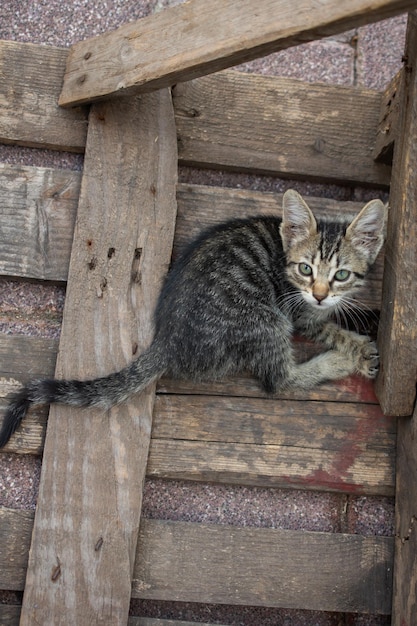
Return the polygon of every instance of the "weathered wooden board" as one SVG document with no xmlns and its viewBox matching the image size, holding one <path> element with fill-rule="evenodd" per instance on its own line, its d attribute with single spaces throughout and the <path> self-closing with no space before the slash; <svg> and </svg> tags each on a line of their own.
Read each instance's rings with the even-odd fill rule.
<svg viewBox="0 0 417 626">
<path fill-rule="evenodd" d="M 12 605 L 0 604 L 0 623 L 4 626 L 19 626 L 20 617 L 21 611 L 21 607 L 16 605 Z"/>
<path fill-rule="evenodd" d="M 152 520 L 142 520 L 131 597 L 211 603 L 237 604 L 319 610 L 389 614 L 391 609 L 391 589 L 394 541 L 391 537 L 305 532 L 259 528 L 242 528 L 222 525 Z M 0 569 L 0 589 L 22 590 L 25 581 L 24 572 L 28 558 L 32 513 L 1 508 L 0 537 L 7 531 L 7 541 L 1 541 L 3 562 L 7 564 L 8 571 Z M 26 548 L 15 552 L 13 546 L 18 542 Z M 105 551 L 112 549 L 105 542 L 100 550 Z M 62 575 L 65 575 L 63 555 Z"/>
<path fill-rule="evenodd" d="M 326 385 L 308 394 L 287 393 L 274 399 L 266 399 L 252 379 L 243 378 L 202 385 L 164 380 L 159 383 L 154 413 L 154 424 L 147 472 L 148 476 L 258 485 L 288 486 L 358 493 L 392 495 L 394 487 L 396 420 L 384 417 L 372 396 L 372 383 L 351 378 L 336 385 Z M 7 394 L 32 377 L 53 376 L 55 341 L 12 336 L 0 337 L 0 416 L 5 408 Z M 46 420 L 46 407 L 31 412 L 4 450 L 9 452 L 41 454 Z"/>
<path fill-rule="evenodd" d="M 360 25 L 402 13 L 417 6 L 416 0 L 352 0 L 348 3 L 342 3 L 338 0 L 322 0 L 318 3 L 307 0 L 296 0 L 290 3 L 286 0 L 258 0 L 255 7 L 252 0 L 241 0 L 238 4 L 232 0 L 190 0 L 185 3 L 121 27 L 116 30 L 76 44 L 70 50 L 59 104 L 69 106 L 105 97 L 150 91 L 223 69 L 293 45 L 335 34 Z"/>
<path fill-rule="evenodd" d="M 335 182 L 390 186 L 390 167 L 374 161 L 372 151 L 378 127 L 381 103 L 381 93 L 372 90 L 309 83 L 293 80 L 245 74 L 241 72 L 227 71 L 174 86 L 173 94 L 179 144 L 179 161 L 188 165 L 225 169 L 236 169 L 275 175 Z"/>
<path fill-rule="evenodd" d="M 153 307 L 170 260 L 176 213 L 175 190 L 177 168 L 176 135 L 170 94 L 168 90 L 154 94 L 93 107 L 90 115 L 85 164 L 69 276 L 57 371 L 59 377 L 93 377 L 119 368 L 130 360 L 137 349 L 142 350 L 151 340 Z M 154 392 L 152 387 L 140 397 L 107 412 L 90 410 L 87 415 L 70 407 L 55 406 L 51 409 L 44 452 L 41 481 L 23 602 L 21 624 L 46 623 L 61 624 L 68 614 L 76 624 L 127 624 L 131 584 L 151 426 Z M 140 264 L 136 253 L 141 248 Z"/>
<path fill-rule="evenodd" d="M 2 227 L 0 231 L 0 274 L 11 276 L 53 280 L 57 282 L 65 282 L 67 278 L 70 253 L 81 175 L 77 172 L 0 164 L 0 209 L 2 216 Z M 192 185 L 179 185 L 177 193 L 178 213 L 174 244 L 174 258 L 178 255 L 190 239 L 200 233 L 202 229 L 230 218 L 265 213 L 280 214 L 282 195 L 278 194 Z M 309 198 L 309 203 L 318 215 L 337 214 L 341 211 L 354 215 L 360 210 L 363 204 L 352 202 L 343 202 L 322 198 Z M 379 309 L 382 274 L 382 253 L 371 273 L 368 287 L 359 298 L 361 302 L 372 309 Z"/>
<path fill-rule="evenodd" d="M 412 417 L 399 418 L 398 430 L 397 474 L 396 483 L 396 521 L 395 544 L 394 573 L 394 585 L 392 619 L 392 626 L 413 626 L 417 613 L 417 564 L 416 560 L 417 548 L 417 502 L 416 483 L 415 479 L 417 474 L 417 409 Z"/>
<path fill-rule="evenodd" d="M 378 406 L 335 403 L 199 396 L 161 395 L 156 399 L 151 448 L 147 472 L 149 476 L 170 478 L 269 486 L 309 488 L 355 493 L 394 495 L 394 477 L 396 426 L 394 420 L 383 417 Z"/>
<path fill-rule="evenodd" d="M 392 164 L 394 145 L 398 132 L 398 127 L 402 85 L 404 78 L 404 70 L 400 70 L 394 77 L 389 84 L 382 95 L 380 116 L 373 153 L 374 159 L 379 162 L 386 163 L 390 165 Z"/>
<path fill-rule="evenodd" d="M 0 141 L 6 143 L 80 152 L 84 152 L 87 130 L 87 109 L 78 107 L 71 110 L 65 110 L 58 106 L 58 100 L 64 73 L 68 50 L 46 46 L 2 40 L 0 44 Z"/>
<path fill-rule="evenodd" d="M 289 79 L 251 75 L 234 72 L 224 72 L 180 85 L 174 89 L 174 106 L 179 139 L 179 161 L 202 167 L 248 170 L 298 178 L 312 178 L 388 186 L 390 179 L 390 167 L 373 162 L 371 148 L 374 143 L 380 112 L 381 93 L 360 88 L 308 84 Z M 68 150 L 84 151 L 87 128 L 86 110 L 82 109 L 64 110 L 57 105 L 57 91 L 62 83 L 67 50 L 0 40 L 0 67 L 2 71 L 1 89 L 4 95 L 0 102 L 0 142 Z M 386 141 L 386 119 L 376 139 Z M 327 103 L 324 113 L 323 101 Z"/>
<path fill-rule="evenodd" d="M 389 215 L 385 257 L 385 265 L 383 287 L 383 304 L 379 329 L 379 348 L 381 359 L 380 373 L 376 382 L 376 387 L 383 411 L 387 414 L 403 416 L 412 414 L 416 397 L 417 365 L 417 326 L 416 322 L 417 300 L 417 282 L 414 275 L 417 264 L 417 115 L 417 11 L 409 15 L 405 56 L 407 63 L 405 67 L 404 80 L 397 139 L 395 144 L 390 201 L 391 209 Z"/>
<path fill-rule="evenodd" d="M 291 531 L 257 528 L 246 528 L 148 520 L 142 520 L 140 546 L 144 558 L 135 567 L 132 591 L 132 597 L 199 602 L 270 606 L 327 611 L 389 613 L 391 609 L 392 554 L 393 538 Z"/>
<path fill-rule="evenodd" d="M 79 172 L 64 170 L 55 170 L 47 168 L 0 164 L 0 211 L 1 217 L 0 242 L 0 274 L 9 276 L 66 282 L 80 187 L 81 176 Z"/>
<path fill-rule="evenodd" d="M 0 558 L 1 562 L 0 575 L 0 589 L 11 590 L 19 590 L 23 588 L 25 578 L 33 524 L 34 515 L 32 511 L 14 510 L 0 507 Z"/>
</svg>

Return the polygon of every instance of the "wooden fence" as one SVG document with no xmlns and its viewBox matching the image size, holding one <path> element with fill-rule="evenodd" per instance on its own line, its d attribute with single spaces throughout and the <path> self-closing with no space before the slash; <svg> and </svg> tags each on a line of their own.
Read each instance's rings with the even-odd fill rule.
<svg viewBox="0 0 417 626">
<path fill-rule="evenodd" d="M 64 623 L 69 614 L 73 624 L 127 624 L 130 597 L 393 615 L 393 624 L 412 624 L 416 598 L 408 590 L 416 586 L 414 519 L 416 497 L 410 491 L 417 464 L 414 442 L 415 418 L 394 418 L 383 415 L 371 383 L 355 377 L 302 394 L 294 392 L 267 399 L 251 379 L 242 377 L 198 386 L 164 379 L 154 389 L 106 414 L 52 406 L 46 430 L 46 410 L 35 410 L 4 450 L 21 454 L 44 454 L 37 513 L 0 509 L 0 588 L 24 591 L 23 607 L 0 607 L 1 624 Z M 359 88 L 333 87 L 224 71 L 166 88 L 174 80 L 163 60 L 142 83 L 136 78 L 104 85 L 107 97 L 122 88 L 129 96 L 65 110 L 57 105 L 58 97 L 65 105 L 94 100 L 103 81 L 97 71 L 107 50 L 116 50 L 127 33 L 106 35 L 67 50 L 0 41 L 0 66 L 5 96 L 0 103 L 0 140 L 12 144 L 85 152 L 83 172 L 13 165 L 0 166 L 0 273 L 7 276 L 67 284 L 67 292 L 61 341 L 1 335 L 1 410 L 8 392 L 30 379 L 49 375 L 91 377 L 121 367 L 151 340 L 153 304 L 171 259 L 201 227 L 233 215 L 280 211 L 280 195 L 177 183 L 177 163 L 388 188 L 391 182 L 391 215 L 385 258 L 377 262 L 364 302 L 381 313 L 380 346 L 383 366 L 377 389 L 385 414 L 411 415 L 414 402 L 417 354 L 414 321 L 417 281 L 404 280 L 416 264 L 416 225 L 417 13 L 410 13 L 405 70 L 385 94 Z M 397 538 L 246 528 L 140 519 L 144 476 L 397 496 Z M 268 40 L 252 39 L 250 56 L 296 43 L 301 36 L 310 38 L 414 7 L 416 2 L 354 0 L 349 5 L 328 1 L 330 20 L 314 14 L 308 29 Z M 220 34 L 216 49 L 196 62 L 191 52 L 179 68 L 174 78 L 184 80 L 244 59 L 241 42 L 230 52 Z M 198 0 L 135 24 L 144 31 L 163 19 L 185 23 L 194 4 L 202 11 L 207 3 Z M 310 204 L 318 211 L 357 211 L 358 205 L 313 198 Z M 170 621 L 129 618 L 129 624 L 162 625 Z M 389 133 L 386 128 L 387 114 L 392 115 L 393 93 L 399 102 Z M 395 139 L 393 171 L 385 156 Z M 132 63 L 132 48 L 122 48 L 121 58 Z M 232 10 L 233 2 L 222 1 L 216 11 Z M 307 357 L 312 347 L 300 343 L 299 352 Z M 336 114 L 323 116 L 323 102 Z"/>
</svg>

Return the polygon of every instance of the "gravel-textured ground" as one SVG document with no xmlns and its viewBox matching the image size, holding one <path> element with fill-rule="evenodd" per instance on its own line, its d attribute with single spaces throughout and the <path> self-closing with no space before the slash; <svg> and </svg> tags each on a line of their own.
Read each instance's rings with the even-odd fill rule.
<svg viewBox="0 0 417 626">
<path fill-rule="evenodd" d="M 390 535 L 393 531 L 393 502 L 390 498 L 347 497 L 334 494 L 172 482 L 153 480 L 146 483 L 143 514 L 147 517 L 200 521 L 215 523 L 324 531 Z M 358 29 L 333 38 L 307 44 L 243 65 L 241 70 L 341 85 L 359 85 L 382 90 L 402 64 L 406 16 L 400 17 Z M 74 0 L 64 3 L 57 0 L 35 0 L 23 3 L 19 0 L 10 0 L 3 4 L 0 14 L 0 38 L 66 47 L 74 43 L 178 3 L 174 0 Z M 203 606 L 186 603 L 148 602 L 134 601 L 132 607 L 133 614 L 221 623 L 236 626 L 291 626 L 382 625 L 391 622 L 387 617 L 342 615 L 315 612 L 244 607 Z M 51 337 L 58 336 L 64 300 L 64 288 L 19 282 L 0 278 L 0 332 Z M 303 184 L 266 177 L 197 171 L 182 167 L 180 175 L 182 181 L 269 190 L 283 190 L 292 186 L 305 193 L 343 199 L 365 200 L 376 192 L 333 185 Z M 30 509 L 35 508 L 40 472 L 40 459 L 2 453 L 0 457 L 0 504 L 7 507 Z M 82 156 L 0 145 L 0 162 L 82 169 Z M 3 602 L 16 602 L 20 595 L 3 592 Z"/>
</svg>

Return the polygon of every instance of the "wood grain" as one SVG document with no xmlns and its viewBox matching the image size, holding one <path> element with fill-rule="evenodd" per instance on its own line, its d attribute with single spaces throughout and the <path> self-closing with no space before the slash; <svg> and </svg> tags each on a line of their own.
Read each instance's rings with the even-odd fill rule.
<svg viewBox="0 0 417 626">
<path fill-rule="evenodd" d="M 258 0 L 256 7 L 251 0 L 242 0 L 237 4 L 232 0 L 191 0 L 185 3 L 123 26 L 116 30 L 76 44 L 69 51 L 63 87 L 59 100 L 61 106 L 71 106 L 100 98 L 154 90 L 233 66 L 287 47 L 338 33 L 374 21 L 387 18 L 417 6 L 416 0 L 352 0 L 348 3 L 342 3 L 338 0 L 322 0 L 318 3 L 310 0 L 300 0 L 290 3 L 286 0 Z"/>
<path fill-rule="evenodd" d="M 47 168 L 0 164 L 0 193 L 1 233 L 0 274 L 9 276 L 63 282 L 67 280 L 69 261 L 71 250 L 81 178 L 80 173 L 66 170 L 55 170 Z"/>
<path fill-rule="evenodd" d="M 373 154 L 374 160 L 390 165 L 392 164 L 394 145 L 397 138 L 401 96 L 401 92 L 403 88 L 404 70 L 402 69 L 392 79 L 382 95 L 380 116 Z"/>
<path fill-rule="evenodd" d="M 394 481 L 396 426 L 392 419 L 383 417 L 377 406 L 318 402 L 198 396 L 159 395 L 156 400 L 153 431 L 147 474 L 154 477 L 189 480 L 209 481 L 260 486 L 291 487 L 352 493 L 394 495 Z"/>
<path fill-rule="evenodd" d="M 378 342 L 381 361 L 380 371 L 376 384 L 377 393 L 384 412 L 391 415 L 404 416 L 412 414 L 416 397 L 417 363 L 417 328 L 416 321 L 417 299 L 417 282 L 414 275 L 414 270 L 417 266 L 417 141 L 417 12 L 412 12 L 409 17 L 405 57 L 407 61 L 405 69 L 397 138 L 395 146 L 390 197 L 390 207 L 386 245 L 381 316 L 378 337 Z"/>
<path fill-rule="evenodd" d="M 417 471 L 417 449 L 416 445 L 417 431 L 417 409 L 412 417 L 400 418 L 398 422 L 398 444 L 396 478 L 396 505 L 395 509 L 396 517 L 393 606 L 392 615 L 392 626 L 413 626 L 417 613 L 417 566 L 416 562 L 417 544 L 417 497 L 415 487 L 415 478 Z"/>
<path fill-rule="evenodd" d="M 239 72 L 227 71 L 174 86 L 173 92 L 181 163 L 198 167 L 256 172 L 264 174 L 350 184 L 362 184 L 388 187 L 390 182 L 390 167 L 374 161 L 372 151 L 378 127 L 381 103 L 381 93 L 367 89 L 305 83 L 301 81 L 246 74 Z"/>
<path fill-rule="evenodd" d="M 142 520 L 133 579 L 132 597 L 179 601 L 293 608 L 314 610 L 379 614 L 389 614 L 391 610 L 391 590 L 394 540 L 390 537 L 292 531 L 268 528 L 245 528 L 222 525 L 154 520 Z M 27 562 L 33 513 L 0 508 L 0 536 L 9 539 L 1 542 L 3 554 L 10 564 L 7 575 L 0 574 L 0 586 L 20 591 L 25 583 L 24 569 Z M 12 548 L 19 541 L 25 548 L 15 553 Z M 103 551 L 110 549 L 107 544 L 103 544 Z"/>
<path fill-rule="evenodd" d="M 79 152 L 84 152 L 87 130 L 87 108 L 79 107 L 69 110 L 65 110 L 58 106 L 58 99 L 64 74 L 68 50 L 54 47 L 2 40 L 0 44 L 0 141 L 13 144 Z"/>
<path fill-rule="evenodd" d="M 260 528 L 247 528 L 149 520 L 142 520 L 140 544 L 144 557 L 135 568 L 131 597 L 196 602 L 237 604 L 255 606 L 272 606 L 325 611 L 391 613 L 392 554 L 393 538 L 292 531 Z"/>
<path fill-rule="evenodd" d="M 115 102 L 94 107 L 90 115 L 85 164 L 69 274 L 64 320 L 56 372 L 58 377 L 93 377 L 119 368 L 131 359 L 135 349 L 142 350 L 152 338 L 152 311 L 170 259 L 176 214 L 175 189 L 177 166 L 176 137 L 170 92 L 165 91 L 135 99 Z M 41 481 L 23 602 L 21 624 L 46 623 L 62 624 L 70 613 L 72 622 L 80 624 L 127 624 L 131 584 L 151 426 L 154 391 L 152 387 L 138 398 L 106 413 L 97 410 L 85 412 L 62 406 L 51 408 L 43 459 Z M 140 248 L 142 252 L 138 268 L 136 251 Z"/>
<path fill-rule="evenodd" d="M 394 487 L 396 420 L 384 417 L 371 395 L 372 387 L 369 381 L 357 381 L 356 386 L 347 380 L 337 385 L 327 385 L 307 394 L 288 393 L 274 398 L 266 398 L 252 379 L 242 378 L 203 385 L 164 380 L 159 383 L 154 411 L 152 439 L 147 470 L 147 476 L 267 486 L 289 486 L 307 489 L 322 489 L 341 492 L 392 495 Z M 0 337 L 0 359 L 2 366 L 0 373 L 0 415 L 5 410 L 7 394 L 32 377 L 52 376 L 54 369 L 53 351 L 58 347 L 55 341 L 12 336 Z M 21 454 L 38 454 L 42 452 L 46 418 L 46 406 L 31 412 L 4 450 Z"/>
<path fill-rule="evenodd" d="M 181 162 L 203 167 L 257 171 L 296 178 L 311 178 L 387 186 L 390 180 L 390 167 L 373 162 L 372 150 L 380 114 L 381 93 L 365 89 L 305 83 L 289 79 L 251 75 L 234 72 L 224 72 L 176 86 L 173 92 L 179 143 L 179 155 Z M 84 152 L 87 129 L 86 109 L 80 108 L 65 110 L 57 105 L 57 93 L 62 83 L 67 50 L 7 41 L 0 43 L 0 68 L 2 72 L 0 107 L 0 140 L 7 143 Z M 387 137 L 380 131 L 376 141 Z M 384 119 L 383 132 L 387 128 Z"/>
</svg>

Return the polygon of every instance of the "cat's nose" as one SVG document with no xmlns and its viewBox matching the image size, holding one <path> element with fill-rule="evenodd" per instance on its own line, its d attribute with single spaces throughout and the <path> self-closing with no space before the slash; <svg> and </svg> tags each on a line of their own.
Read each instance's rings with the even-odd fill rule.
<svg viewBox="0 0 417 626">
<path fill-rule="evenodd" d="M 329 286 L 323 281 L 324 282 L 319 281 L 315 281 L 312 290 L 313 295 L 319 304 L 320 303 L 328 296 L 329 292 Z"/>
</svg>

